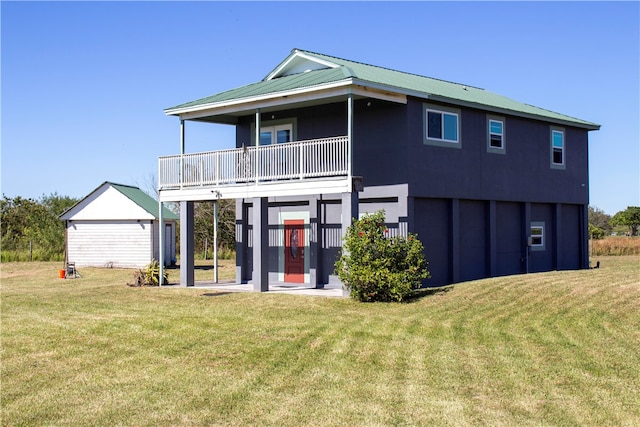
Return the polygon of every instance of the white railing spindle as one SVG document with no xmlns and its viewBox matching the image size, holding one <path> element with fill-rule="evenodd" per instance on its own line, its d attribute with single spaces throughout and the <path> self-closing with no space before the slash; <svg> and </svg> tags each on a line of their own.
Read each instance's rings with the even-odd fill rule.
<svg viewBox="0 0 640 427">
<path fill-rule="evenodd" d="M 244 184 L 260 181 L 287 180 L 302 180 L 312 178 L 343 176 L 348 175 L 348 162 L 349 150 L 347 136 L 268 145 L 257 147 L 248 147 L 210 152 L 188 154 L 173 156 L 164 156 L 159 158 L 159 189 L 171 189 L 201 186 L 210 186 Z"/>
</svg>

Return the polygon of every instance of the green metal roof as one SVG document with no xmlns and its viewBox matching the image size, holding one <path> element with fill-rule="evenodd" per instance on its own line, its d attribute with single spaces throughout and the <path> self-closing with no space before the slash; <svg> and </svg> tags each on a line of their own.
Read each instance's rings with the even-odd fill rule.
<svg viewBox="0 0 640 427">
<path fill-rule="evenodd" d="M 179 114 L 177 110 L 193 110 L 213 104 L 218 104 L 269 95 L 278 96 L 284 92 L 306 89 L 310 91 L 316 86 L 332 83 L 342 82 L 375 87 L 402 94 L 465 106 L 572 124 L 576 126 L 594 130 L 600 128 L 598 124 L 519 102 L 483 89 L 470 86 L 366 64 L 308 51 L 294 49 L 288 57 L 283 61 L 262 81 L 182 104 L 165 110 L 166 114 Z M 287 74 L 287 65 L 295 60 L 299 63 L 306 61 L 310 63 L 317 61 L 316 68 L 321 64 L 324 68 L 291 74 Z"/>
<path fill-rule="evenodd" d="M 153 198 L 141 190 L 137 187 L 113 183 L 109 182 L 105 182 L 105 184 L 109 184 L 146 211 L 157 219 L 159 218 L 158 202 Z M 163 206 L 163 219 L 168 220 L 179 220 L 178 216 L 166 207 Z"/>
<path fill-rule="evenodd" d="M 286 76 L 271 80 L 265 80 L 223 92 L 169 108 L 167 111 L 171 110 L 197 106 L 252 97 L 263 95 L 274 94 L 285 91 L 316 86 L 322 84 L 340 81 L 347 79 L 343 69 L 337 68 L 333 69 L 325 69 L 312 72 Z"/>
</svg>

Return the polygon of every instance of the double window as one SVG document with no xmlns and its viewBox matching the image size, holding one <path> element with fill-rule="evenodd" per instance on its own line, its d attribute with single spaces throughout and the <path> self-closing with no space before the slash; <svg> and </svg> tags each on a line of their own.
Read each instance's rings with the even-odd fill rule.
<svg viewBox="0 0 640 427">
<path fill-rule="evenodd" d="M 291 142 L 296 140 L 297 118 L 285 118 L 287 119 L 266 120 L 260 123 L 260 128 L 259 145 L 262 146 L 281 143 Z M 250 123 L 250 135 L 251 141 L 250 145 L 256 145 L 256 135 L 255 122 Z"/>
<path fill-rule="evenodd" d="M 264 127 L 260 129 L 260 144 L 261 146 L 273 144 L 278 143 L 284 143 L 292 141 L 292 127 L 291 123 L 286 125 Z"/>
<path fill-rule="evenodd" d="M 461 139 L 460 136 L 460 110 L 452 108 L 425 104 L 424 109 L 424 143 L 431 145 L 460 148 Z"/>
<path fill-rule="evenodd" d="M 491 153 L 506 154 L 505 122 L 504 118 L 495 116 L 488 116 L 487 125 L 487 151 Z"/>
<path fill-rule="evenodd" d="M 551 167 L 557 169 L 564 169 L 566 164 L 565 153 L 565 134 L 564 129 L 560 128 L 552 127 L 551 130 L 551 140 L 550 149 L 551 163 Z"/>
</svg>

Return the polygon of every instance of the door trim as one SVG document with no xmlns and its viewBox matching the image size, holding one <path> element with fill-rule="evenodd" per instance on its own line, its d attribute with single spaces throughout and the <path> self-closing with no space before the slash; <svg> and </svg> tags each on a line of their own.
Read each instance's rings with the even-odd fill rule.
<svg viewBox="0 0 640 427">
<path fill-rule="evenodd" d="M 278 281 L 284 282 L 285 245 L 284 235 L 285 225 L 285 220 L 304 220 L 304 245 L 307 250 L 305 253 L 304 266 L 304 284 L 310 284 L 310 278 L 309 270 L 310 264 L 310 225 L 310 216 L 308 211 L 293 211 L 289 212 L 279 212 L 278 217 L 278 231 L 277 235 L 278 255 Z"/>
</svg>

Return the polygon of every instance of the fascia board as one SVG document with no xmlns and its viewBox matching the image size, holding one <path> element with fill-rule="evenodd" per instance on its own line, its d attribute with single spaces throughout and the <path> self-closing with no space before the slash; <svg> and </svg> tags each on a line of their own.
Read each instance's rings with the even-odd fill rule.
<svg viewBox="0 0 640 427">
<path fill-rule="evenodd" d="M 440 96 L 428 95 L 427 99 L 460 106 L 472 108 L 495 113 L 514 116 L 557 124 L 591 130 L 600 130 L 600 125 L 594 123 L 590 123 L 577 119 L 575 121 L 556 118 L 524 112 L 497 107 L 449 98 Z"/>
<path fill-rule="evenodd" d="M 425 92 L 404 89 L 393 86 L 375 83 L 354 79 L 354 84 L 381 91 L 385 93 L 392 93 L 424 99 L 432 100 L 459 106 L 467 107 L 485 111 L 548 122 L 591 130 L 600 130 L 600 125 L 583 121 L 579 119 L 575 121 L 556 118 L 497 107 L 441 96 L 435 95 Z"/>
<path fill-rule="evenodd" d="M 345 79 L 345 80 L 302 88 L 270 93 L 261 95 L 218 102 L 189 107 L 163 110 L 166 115 L 175 115 L 179 116 L 183 119 L 191 119 L 210 115 L 215 109 L 215 114 L 222 114 L 245 110 L 250 105 L 256 108 L 281 104 L 298 102 L 300 97 L 347 87 L 352 85 L 352 79 Z M 283 102 L 282 98 L 292 98 L 286 102 Z"/>
</svg>

